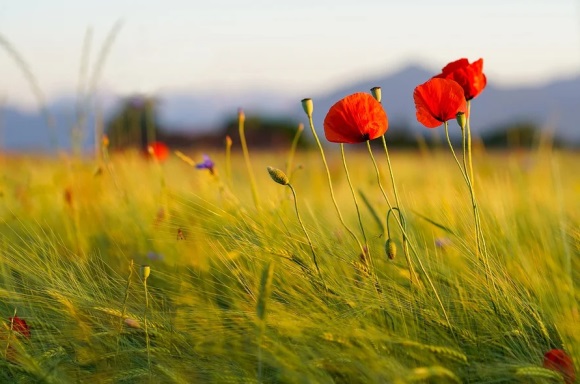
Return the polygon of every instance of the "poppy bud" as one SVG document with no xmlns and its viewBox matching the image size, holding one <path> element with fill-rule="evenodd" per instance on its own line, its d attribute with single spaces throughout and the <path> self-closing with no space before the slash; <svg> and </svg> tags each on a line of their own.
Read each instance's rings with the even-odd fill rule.
<svg viewBox="0 0 580 384">
<path fill-rule="evenodd" d="M 382 99 L 382 94 L 381 87 L 377 87 L 379 86 L 371 88 L 371 92 L 374 98 L 380 103 Z"/>
<path fill-rule="evenodd" d="M 244 123 L 245 121 L 245 115 L 242 109 L 240 109 L 242 108 L 238 109 L 238 118 L 240 123 Z"/>
<path fill-rule="evenodd" d="M 225 142 L 226 146 L 231 147 L 232 143 L 232 140 L 230 136 L 228 134 L 225 139 Z"/>
<path fill-rule="evenodd" d="M 143 280 L 146 281 L 150 274 L 150 266 L 148 265 L 144 265 L 143 267 L 142 265 L 142 270 Z"/>
<path fill-rule="evenodd" d="M 278 169 L 268 166 L 267 169 L 269 174 L 273 181 L 274 181 L 279 184 L 283 185 L 287 185 L 290 183 L 289 179 L 286 174 L 282 171 Z"/>
<path fill-rule="evenodd" d="M 388 238 L 385 244 L 385 250 L 388 257 L 391 260 L 395 258 L 397 249 L 396 247 L 396 243 L 392 239 Z"/>
<path fill-rule="evenodd" d="M 313 103 L 312 99 L 308 98 L 306 98 L 301 101 L 302 105 L 303 108 L 306 114 L 309 118 L 312 117 L 313 111 Z"/>
<path fill-rule="evenodd" d="M 467 119 L 466 120 L 466 115 L 465 113 L 460 111 L 456 115 L 456 120 L 462 131 L 465 128 Z"/>
</svg>

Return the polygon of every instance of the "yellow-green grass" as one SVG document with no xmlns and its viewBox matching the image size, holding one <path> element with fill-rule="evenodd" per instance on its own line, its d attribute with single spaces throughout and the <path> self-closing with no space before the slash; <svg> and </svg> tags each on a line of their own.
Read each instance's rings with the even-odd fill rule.
<svg viewBox="0 0 580 384">
<path fill-rule="evenodd" d="M 314 245 L 324 282 L 319 281 L 305 234 L 297 219 L 291 190 L 272 182 L 265 167 L 286 168 L 287 152 L 251 152 L 260 205 L 256 208 L 241 152 L 232 154 L 232 182 L 227 179 L 223 153 L 213 153 L 217 175 L 193 168 L 175 156 L 159 165 L 134 152 L 112 155 L 110 163 L 68 158 L 2 157 L 1 201 L 0 274 L 0 382 L 251 382 L 294 383 L 442 382 L 503 383 L 558 382 L 559 377 L 541 369 L 543 354 L 551 348 L 564 348 L 580 366 L 579 300 L 580 296 L 580 177 L 577 153 L 536 151 L 475 154 L 476 187 L 494 284 L 490 284 L 477 257 L 469 193 L 448 152 L 392 153 L 392 161 L 409 237 L 425 270 L 417 269 L 421 283 L 411 287 L 407 266 L 401 251 L 394 260 L 388 260 L 384 249 L 387 206 L 376 184 L 375 173 L 364 146 L 349 147 L 346 156 L 353 183 L 382 221 L 379 225 L 366 205 L 359 202 L 380 291 L 360 263 L 360 248 L 340 224 L 330 198 L 321 160 L 316 152 L 297 153 L 291 178 L 302 219 Z M 358 219 L 337 150 L 327 152 L 337 200 L 348 225 L 358 231 Z M 29 340 L 10 331 L 9 317 L 15 313 L 32 328 Z M 146 303 L 140 265 L 152 266 L 148 280 L 147 346 L 144 322 Z M 392 198 L 385 157 L 376 151 L 385 187 Z M 402 236 L 394 223 L 390 232 L 400 248 Z M 443 247 L 436 246 L 437 239 L 447 239 Z M 432 281 L 443 308 L 426 278 Z M 201 153 L 190 153 L 193 160 L 201 159 Z"/>
</svg>

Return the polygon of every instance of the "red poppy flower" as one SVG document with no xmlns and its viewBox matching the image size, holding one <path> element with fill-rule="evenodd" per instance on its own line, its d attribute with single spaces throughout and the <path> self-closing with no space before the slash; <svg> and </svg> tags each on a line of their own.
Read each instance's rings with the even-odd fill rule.
<svg viewBox="0 0 580 384">
<path fill-rule="evenodd" d="M 446 121 L 455 118 L 458 112 L 466 112 L 466 101 L 463 90 L 459 84 L 451 80 L 439 78 L 433 78 L 426 82 L 416 87 L 413 95 L 415 103 L 417 120 L 428 128 L 436 128 Z"/>
<path fill-rule="evenodd" d="M 30 329 L 25 320 L 18 317 L 19 316 L 15 316 L 9 318 L 12 328 L 12 330 L 28 338 L 30 338 L 31 334 Z"/>
<path fill-rule="evenodd" d="M 566 353 L 566 352 L 560 349 L 552 349 L 544 355 L 543 367 L 549 369 L 560 372 L 563 376 L 566 384 L 570 384 L 574 383 L 576 378 L 574 366 L 572 360 Z"/>
<path fill-rule="evenodd" d="M 370 94 L 364 93 L 355 93 L 340 100 L 331 107 L 324 120 L 324 128 L 326 139 L 331 142 L 340 143 L 358 143 L 377 138 L 383 135 L 388 130 L 388 121 L 386 113 L 380 103 L 373 98 Z"/>
<path fill-rule="evenodd" d="M 163 161 L 166 160 L 169 155 L 169 148 L 164 143 L 157 141 L 149 145 L 148 150 L 148 151 L 153 157 L 159 161 Z"/>
<path fill-rule="evenodd" d="M 464 91 L 466 100 L 470 100 L 478 96 L 485 87 L 487 82 L 485 74 L 482 73 L 483 63 L 483 59 L 480 59 L 470 64 L 468 60 L 463 58 L 450 63 L 443 68 L 442 73 L 436 76 L 438 78 L 444 78 L 453 80 L 460 84 Z"/>
</svg>

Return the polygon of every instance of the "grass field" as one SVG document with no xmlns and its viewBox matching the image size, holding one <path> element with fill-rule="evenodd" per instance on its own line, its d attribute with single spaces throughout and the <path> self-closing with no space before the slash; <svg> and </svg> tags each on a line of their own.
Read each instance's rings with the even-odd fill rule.
<svg viewBox="0 0 580 384">
<path fill-rule="evenodd" d="M 377 185 L 375 172 L 364 146 L 348 146 L 347 161 L 355 187 L 372 263 L 365 264 L 358 244 L 341 225 L 330 197 L 324 169 L 318 152 L 297 152 L 291 177 L 297 206 L 320 266 L 320 276 L 315 269 L 308 240 L 298 221 L 291 190 L 270 180 L 266 166 L 285 169 L 288 152 L 250 153 L 257 186 L 255 205 L 242 153 L 234 153 L 229 165 L 222 153 L 210 154 L 216 163 L 216 174 L 194 168 L 175 156 L 160 164 L 136 153 L 113 154 L 108 162 L 61 157 L 55 158 L 8 156 L 1 157 L 0 316 L 0 382 L 105 382 L 128 383 L 136 382 L 393 383 L 562 383 L 560 373 L 542 368 L 543 354 L 553 348 L 564 348 L 580 366 L 580 198 L 579 154 L 540 149 L 526 152 L 475 153 L 476 191 L 489 258 L 489 272 L 478 257 L 468 190 L 448 151 L 394 152 L 392 161 L 418 281 L 411 284 L 398 226 L 391 223 L 391 237 L 397 245 L 397 255 L 391 261 L 385 253 L 387 205 Z M 362 240 L 357 214 L 338 152 L 327 152 L 336 197 L 347 225 Z M 392 200 L 391 185 L 384 153 L 376 151 L 383 184 Z M 24 337 L 8 319 L 15 314 L 30 326 L 30 337 Z M 202 153 L 191 153 L 196 162 Z"/>
</svg>

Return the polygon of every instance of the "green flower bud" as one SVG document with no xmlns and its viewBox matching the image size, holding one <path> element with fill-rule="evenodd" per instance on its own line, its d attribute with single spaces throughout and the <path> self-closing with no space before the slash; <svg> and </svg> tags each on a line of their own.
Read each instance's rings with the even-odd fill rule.
<svg viewBox="0 0 580 384">
<path fill-rule="evenodd" d="M 388 258 L 392 260 L 393 259 L 395 258 L 397 250 L 396 245 L 396 244 L 393 239 L 388 238 L 385 244 L 385 250 Z"/>
<path fill-rule="evenodd" d="M 371 92 L 374 98 L 380 103 L 382 99 L 382 94 L 381 87 L 373 87 L 371 90 Z"/>
<path fill-rule="evenodd" d="M 306 114 L 309 118 L 312 117 L 313 111 L 313 103 L 312 99 L 308 98 L 306 98 L 301 101 L 302 105 L 303 108 Z"/>
<path fill-rule="evenodd" d="M 144 265 L 143 267 L 142 265 L 142 270 L 143 280 L 145 281 L 149 277 L 151 270 L 149 265 Z"/>
<path fill-rule="evenodd" d="M 267 169 L 269 174 L 273 181 L 274 181 L 279 184 L 283 185 L 287 185 L 290 183 L 289 179 L 285 173 L 279 169 L 268 166 Z"/>
<path fill-rule="evenodd" d="M 467 120 L 466 114 L 463 112 L 458 112 L 456 116 L 456 120 L 462 131 L 465 128 Z"/>
</svg>

